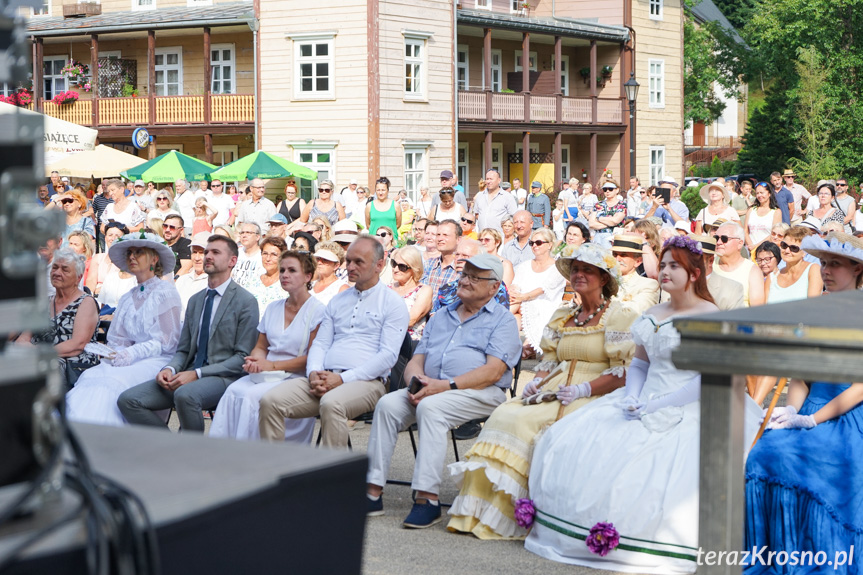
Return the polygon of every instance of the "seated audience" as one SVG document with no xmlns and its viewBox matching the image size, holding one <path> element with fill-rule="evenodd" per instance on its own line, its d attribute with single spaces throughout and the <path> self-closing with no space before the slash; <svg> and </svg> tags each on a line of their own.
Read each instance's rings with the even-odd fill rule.
<svg viewBox="0 0 863 575">
<path fill-rule="evenodd" d="M 259 247 L 263 271 L 260 275 L 249 278 L 248 284 L 244 286 L 257 300 L 261 318 L 270 303 L 283 299 L 287 296 L 286 292 L 282 289 L 280 281 L 280 256 L 287 248 L 285 241 L 279 237 L 267 236 L 261 240 Z"/>
<path fill-rule="evenodd" d="M 311 295 L 325 306 L 330 302 L 335 295 L 349 289 L 350 285 L 338 275 L 338 271 L 344 262 L 345 256 L 345 250 L 335 241 L 317 243 L 314 255 L 316 266 L 314 279 L 312 285 Z"/>
<path fill-rule="evenodd" d="M 402 298 L 409 313 L 408 333 L 413 341 L 418 342 L 421 338 L 432 303 L 433 296 L 430 286 L 419 283 L 423 273 L 423 264 L 421 252 L 412 246 L 407 246 L 393 251 L 390 261 L 394 282 L 390 285 Z"/>
<path fill-rule="evenodd" d="M 625 233 L 614 237 L 612 245 L 612 252 L 620 267 L 621 276 L 620 289 L 618 295 L 620 301 L 634 308 L 636 312 L 642 313 L 659 302 L 660 288 L 659 284 L 656 280 L 640 276 L 637 271 L 643 260 L 644 246 L 645 242 L 643 236 L 637 233 Z"/>
</svg>

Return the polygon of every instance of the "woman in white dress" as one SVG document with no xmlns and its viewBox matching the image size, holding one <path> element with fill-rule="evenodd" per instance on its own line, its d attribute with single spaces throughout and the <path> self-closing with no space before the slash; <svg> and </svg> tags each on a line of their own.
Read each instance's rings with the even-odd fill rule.
<svg viewBox="0 0 863 575">
<path fill-rule="evenodd" d="M 637 347 L 633 361 L 627 371 L 625 387 L 591 403 L 552 426 L 538 442 L 532 458 L 529 491 L 535 510 L 534 525 L 525 543 L 527 549 L 552 560 L 607 570 L 640 573 L 694 573 L 698 548 L 698 503 L 700 431 L 700 373 L 678 370 L 670 359 L 681 338 L 672 323 L 674 318 L 718 311 L 707 288 L 701 245 L 686 236 L 680 236 L 667 241 L 662 252 L 659 276 L 662 289 L 670 295 L 670 301 L 653 307 L 632 325 L 631 332 Z M 612 530 L 619 535 L 619 546 L 598 540 L 589 533 L 599 522 L 614 542 Z M 750 401 L 755 417 L 748 419 L 747 447 L 751 442 L 761 410 Z"/>
<path fill-rule="evenodd" d="M 754 253 L 758 246 L 770 237 L 773 226 L 781 222 L 781 215 L 774 191 L 767 184 L 762 182 L 756 186 L 755 191 L 756 202 L 747 212 L 744 225 L 745 243 L 750 252 Z"/>
<path fill-rule="evenodd" d="M 534 231 L 529 242 L 535 258 L 516 266 L 510 294 L 511 309 L 520 321 L 520 325 L 526 336 L 525 349 L 526 355 L 541 354 L 540 342 L 543 330 L 562 301 L 566 281 L 555 267 L 555 261 L 551 254 L 555 239 L 553 232 L 547 229 L 539 229 Z"/>
<path fill-rule="evenodd" d="M 260 317 L 262 319 L 266 310 L 270 303 L 283 299 L 287 296 L 280 283 L 280 257 L 287 248 L 286 242 L 281 238 L 273 236 L 267 236 L 260 242 L 261 260 L 264 270 L 264 274 L 251 276 L 247 285 L 243 286 L 255 297 L 258 302 Z"/>
<path fill-rule="evenodd" d="M 213 437 L 224 437 L 247 440 L 259 439 L 259 402 L 264 393 L 288 379 L 305 376 L 306 354 L 315 337 L 326 307 L 309 293 L 309 286 L 315 270 L 315 263 L 310 255 L 288 250 L 281 255 L 279 266 L 281 287 L 289 294 L 287 298 L 269 303 L 258 327 L 259 337 L 256 346 L 245 360 L 244 370 L 250 373 L 229 386 L 219 402 L 209 434 Z M 311 443 L 315 422 L 315 417 L 300 419 L 286 419 L 285 439 L 302 443 Z"/>
<path fill-rule="evenodd" d="M 316 264 L 315 279 L 312 283 L 311 295 L 325 306 L 330 302 L 334 296 L 350 287 L 348 282 L 338 277 L 337 271 L 344 261 L 345 251 L 337 242 L 322 242 L 316 246 L 314 257 Z"/>
<path fill-rule="evenodd" d="M 155 234 L 139 232 L 128 234 L 116 240 L 109 249 L 108 254 L 112 262 L 122 271 L 132 274 L 137 280 L 137 286 L 120 298 L 107 337 L 107 345 L 116 352 L 111 359 L 85 371 L 66 397 L 68 418 L 73 420 L 106 425 L 121 426 L 126 423 L 116 404 L 120 394 L 131 387 L 152 379 L 169 362 L 177 347 L 181 328 L 181 299 L 173 283 L 160 279 L 162 274 L 173 274 L 175 259 L 172 250 Z"/>
</svg>

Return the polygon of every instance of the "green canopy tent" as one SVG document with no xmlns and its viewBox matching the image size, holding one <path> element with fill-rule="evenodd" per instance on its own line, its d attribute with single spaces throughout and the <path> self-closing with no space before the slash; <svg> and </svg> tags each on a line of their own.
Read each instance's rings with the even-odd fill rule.
<svg viewBox="0 0 863 575">
<path fill-rule="evenodd" d="M 121 175 L 130 180 L 138 179 L 157 182 L 171 182 L 181 178 L 200 181 L 208 179 L 210 173 L 216 166 L 173 150 L 138 166 L 122 171 Z"/>
<path fill-rule="evenodd" d="M 219 179 L 225 181 L 240 181 L 253 178 L 268 179 L 284 178 L 290 176 L 308 180 L 315 180 L 319 177 L 316 171 L 264 151 L 258 151 L 238 159 L 220 168 L 213 170 L 209 175 L 209 179 Z"/>
</svg>

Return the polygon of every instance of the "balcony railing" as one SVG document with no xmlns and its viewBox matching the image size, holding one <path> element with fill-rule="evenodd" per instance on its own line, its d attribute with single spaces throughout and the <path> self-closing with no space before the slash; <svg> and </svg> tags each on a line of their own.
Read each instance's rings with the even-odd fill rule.
<svg viewBox="0 0 863 575">
<path fill-rule="evenodd" d="M 594 123 L 593 114 L 593 102 L 591 98 L 578 98 L 559 96 L 533 95 L 518 93 L 505 93 L 478 91 L 458 91 L 459 105 L 458 113 L 459 120 L 491 122 L 520 122 L 586 124 Z M 623 124 L 625 104 L 623 98 L 613 98 L 609 99 L 597 98 L 596 115 L 595 124 Z M 560 101 L 560 112 L 558 115 L 558 97 Z M 529 96 L 529 101 L 526 106 L 526 100 Z"/>
<path fill-rule="evenodd" d="M 154 117 L 150 117 L 150 100 L 144 97 L 98 98 L 98 117 L 95 126 L 112 126 L 166 124 L 206 124 L 205 100 L 209 96 L 210 104 L 210 123 L 250 123 L 254 121 L 254 95 L 246 94 L 212 94 L 191 96 L 155 96 L 155 110 Z M 69 104 L 57 105 L 50 101 L 43 101 L 43 113 L 49 116 L 81 125 L 94 126 L 94 100 L 80 100 Z"/>
<path fill-rule="evenodd" d="M 690 133 L 686 133 L 684 145 L 692 147 L 727 148 L 739 148 L 743 146 L 740 138 L 736 136 L 715 136 L 711 134 L 701 134 L 697 135 Z"/>
</svg>

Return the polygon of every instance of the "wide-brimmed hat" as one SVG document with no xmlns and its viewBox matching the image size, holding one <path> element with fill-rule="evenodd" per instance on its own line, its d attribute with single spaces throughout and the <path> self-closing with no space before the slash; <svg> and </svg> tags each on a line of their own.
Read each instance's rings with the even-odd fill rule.
<svg viewBox="0 0 863 575">
<path fill-rule="evenodd" d="M 635 253 L 640 255 L 644 252 L 642 246 L 645 240 L 640 234 L 627 232 L 614 236 L 612 244 L 612 252 L 616 252 Z"/>
<path fill-rule="evenodd" d="M 127 234 L 117 239 L 110 247 L 108 251 L 109 258 L 121 271 L 129 273 L 126 256 L 129 248 L 136 247 L 147 248 L 156 252 L 162 265 L 164 275 L 173 275 L 175 263 L 175 255 L 164 239 L 155 234 L 141 231 Z"/>
<path fill-rule="evenodd" d="M 570 269 L 573 261 L 584 262 L 608 273 L 610 279 L 607 285 L 609 296 L 613 297 L 618 293 L 620 281 L 620 268 L 616 259 L 609 250 L 592 243 L 586 243 L 579 246 L 565 246 L 556 262 L 556 268 L 565 279 L 570 280 Z"/>
<path fill-rule="evenodd" d="M 807 216 L 804 220 L 797 225 L 801 226 L 806 227 L 818 233 L 820 233 L 822 223 L 820 219 L 814 216 Z"/>
<path fill-rule="evenodd" d="M 729 203 L 731 199 L 728 191 L 723 185 L 713 182 L 702 187 L 699 193 L 701 198 L 706 204 L 710 204 L 709 192 L 714 189 L 720 190 L 723 194 L 723 199 L 725 203 Z"/>
<path fill-rule="evenodd" d="M 688 237 L 695 241 L 699 243 L 704 254 L 713 255 L 715 256 L 716 240 L 712 236 L 708 235 L 703 235 L 689 234 Z"/>
<path fill-rule="evenodd" d="M 796 173 L 791 169 L 785 169 L 783 173 L 783 178 L 786 177 L 790 176 L 791 177 L 796 177 Z"/>
<path fill-rule="evenodd" d="M 711 224 L 703 223 L 703 227 L 704 231 L 713 230 L 727 223 L 732 220 L 727 220 L 723 218 L 719 218 Z"/>
<path fill-rule="evenodd" d="M 856 262 L 863 264 L 863 239 L 841 232 L 831 232 L 824 238 L 814 235 L 809 236 L 803 239 L 801 243 L 801 249 L 813 256 L 821 259 L 825 256 L 830 255 L 844 257 Z"/>
</svg>

